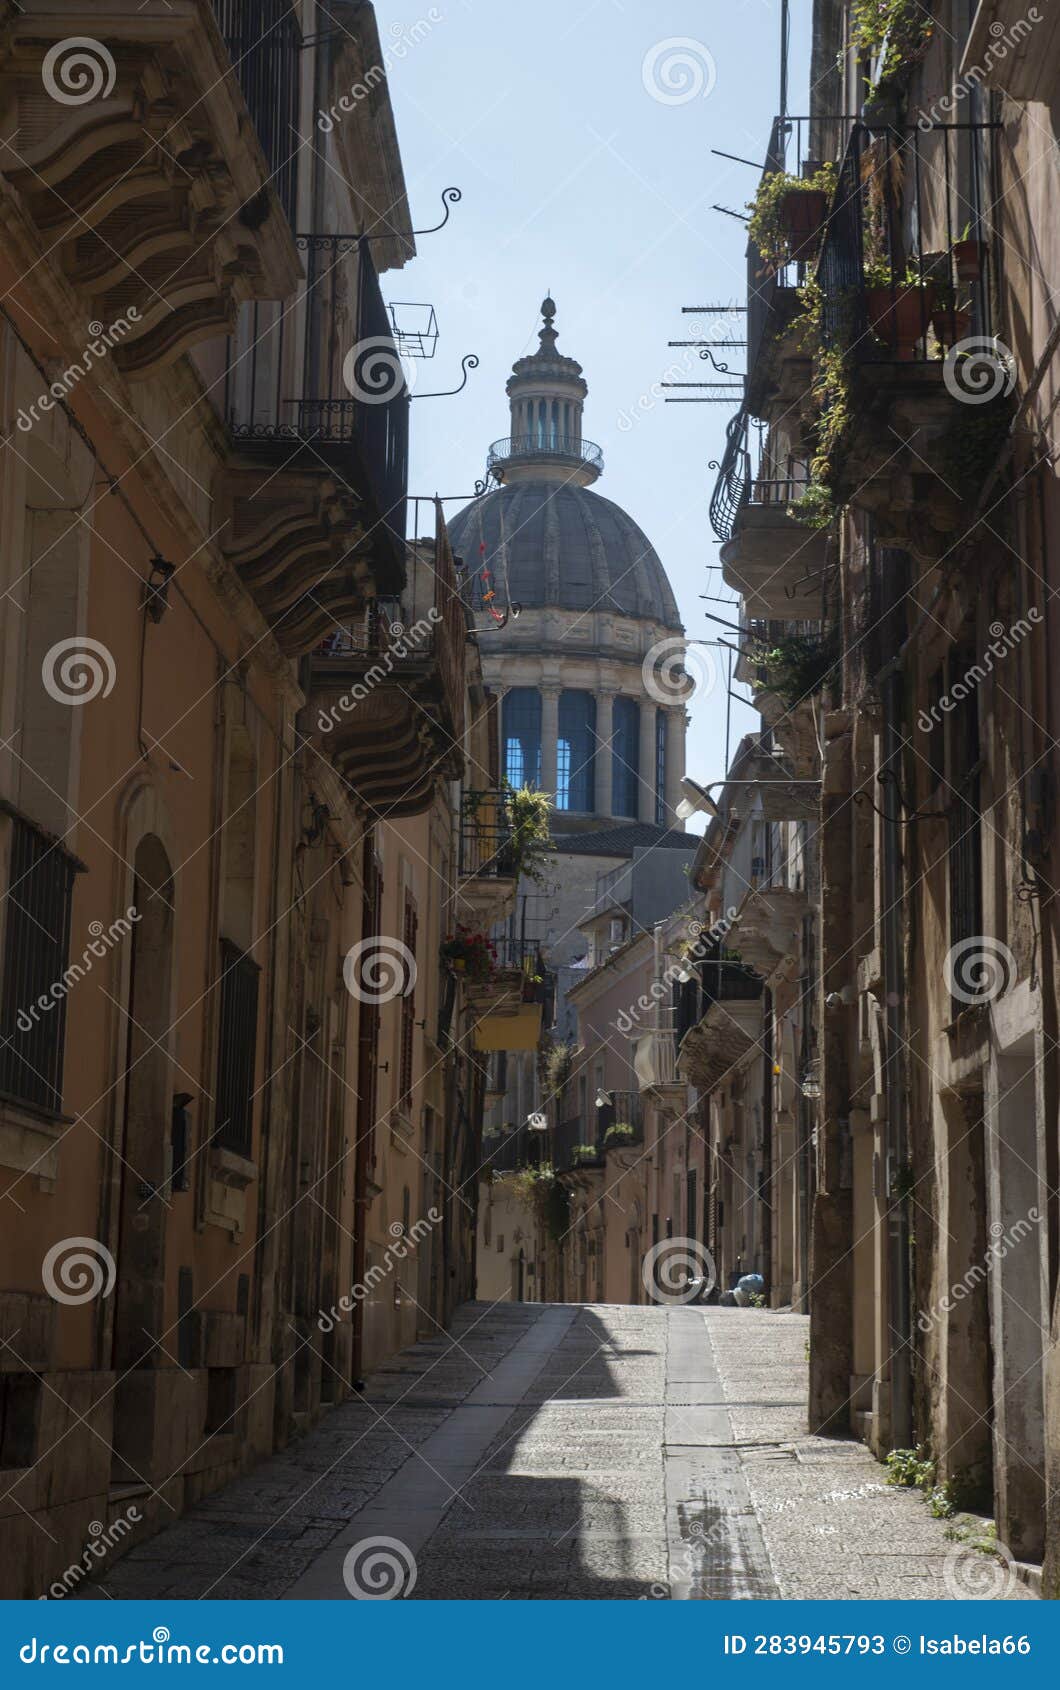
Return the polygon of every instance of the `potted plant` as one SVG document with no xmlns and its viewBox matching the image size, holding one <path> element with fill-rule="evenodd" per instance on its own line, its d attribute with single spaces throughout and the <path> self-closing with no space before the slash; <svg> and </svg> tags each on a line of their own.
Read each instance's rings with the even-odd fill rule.
<svg viewBox="0 0 1060 1690">
<path fill-rule="evenodd" d="M 818 247 L 837 179 L 836 167 L 829 162 L 799 178 L 782 171 L 771 172 L 763 177 L 754 201 L 750 203 L 749 238 L 763 258 L 767 270 L 770 274 L 792 262 L 804 262 L 812 258 Z"/>
<path fill-rule="evenodd" d="M 971 325 L 971 302 L 958 303 L 956 290 L 951 284 L 935 282 L 931 316 L 932 331 L 940 347 L 946 350 L 969 336 Z"/>
<path fill-rule="evenodd" d="M 902 275 L 896 275 L 890 261 L 883 259 L 867 263 L 864 269 L 866 312 L 870 328 L 894 353 L 899 360 L 907 360 L 913 357 L 916 343 L 924 336 L 930 323 L 936 285 L 930 278 L 923 278 L 911 262 Z"/>
<path fill-rule="evenodd" d="M 973 283 L 979 280 L 982 272 L 983 256 L 983 243 L 977 239 L 969 238 L 970 225 L 966 224 L 959 239 L 953 245 L 953 258 L 955 271 L 958 281 Z"/>
<path fill-rule="evenodd" d="M 452 973 L 464 976 L 476 982 L 482 982 L 491 978 L 496 968 L 496 949 L 486 934 L 474 932 L 459 924 L 455 933 L 447 937 L 440 948 L 440 956 Z"/>
</svg>

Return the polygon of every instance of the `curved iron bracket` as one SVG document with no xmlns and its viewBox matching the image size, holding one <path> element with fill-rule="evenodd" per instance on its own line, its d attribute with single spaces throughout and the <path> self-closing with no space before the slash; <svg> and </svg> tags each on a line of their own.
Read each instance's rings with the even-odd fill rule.
<svg viewBox="0 0 1060 1690">
<path fill-rule="evenodd" d="M 460 202 L 462 198 L 462 192 L 458 187 L 452 186 L 443 190 L 441 198 L 444 208 L 444 216 L 438 224 L 426 229 L 417 229 L 412 231 L 413 236 L 417 236 L 432 234 L 443 228 L 448 222 L 452 206 Z"/>
<path fill-rule="evenodd" d="M 714 368 L 720 373 L 729 373 L 729 368 L 727 364 L 716 360 L 712 352 L 708 349 L 704 349 L 699 352 L 700 359 L 709 361 Z"/>
<path fill-rule="evenodd" d="M 439 397 L 453 396 L 463 391 L 467 384 L 469 370 L 478 368 L 480 360 L 476 354 L 468 354 L 462 359 L 461 364 L 463 378 L 459 386 L 455 389 L 423 394 L 419 393 L 413 393 L 409 396 L 411 400 Z M 478 486 L 476 482 L 476 492 Z"/>
</svg>

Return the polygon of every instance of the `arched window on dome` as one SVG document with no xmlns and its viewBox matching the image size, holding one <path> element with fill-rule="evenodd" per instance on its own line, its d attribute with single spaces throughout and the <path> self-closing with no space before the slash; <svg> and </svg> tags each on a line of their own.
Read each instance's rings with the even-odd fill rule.
<svg viewBox="0 0 1060 1690">
<path fill-rule="evenodd" d="M 557 448 L 559 444 L 559 406 L 558 401 L 553 400 L 551 404 L 551 436 L 550 443 L 553 449 Z"/>
<path fill-rule="evenodd" d="M 667 718 L 665 710 L 659 707 L 656 711 L 655 728 L 655 820 L 657 825 L 666 826 L 666 752 Z"/>
<path fill-rule="evenodd" d="M 503 775 L 508 784 L 514 788 L 525 786 L 539 787 L 541 776 L 541 743 L 542 715 L 540 694 L 535 688 L 517 687 L 506 692 L 503 701 Z"/>
<path fill-rule="evenodd" d="M 612 810 L 616 816 L 636 817 L 638 813 L 640 706 L 636 700 L 624 695 L 617 695 L 614 700 L 613 717 Z"/>
<path fill-rule="evenodd" d="M 562 691 L 559 702 L 558 719 L 556 806 L 559 810 L 591 813 L 594 807 L 594 756 L 596 721 L 596 702 L 593 694 L 582 691 Z"/>
</svg>

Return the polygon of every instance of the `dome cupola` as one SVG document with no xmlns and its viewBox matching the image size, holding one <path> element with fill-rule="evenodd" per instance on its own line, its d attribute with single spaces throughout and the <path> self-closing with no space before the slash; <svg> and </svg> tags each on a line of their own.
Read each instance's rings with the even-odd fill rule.
<svg viewBox="0 0 1060 1690">
<path fill-rule="evenodd" d="M 522 480 L 563 481 L 587 488 L 604 469 L 601 448 L 582 438 L 582 412 L 587 389 L 579 362 L 557 351 L 556 304 L 548 295 L 541 304 L 543 326 L 539 332 L 539 350 L 516 361 L 506 389 L 510 403 L 510 437 L 492 444 L 488 462 L 496 480 L 503 485 Z"/>
</svg>

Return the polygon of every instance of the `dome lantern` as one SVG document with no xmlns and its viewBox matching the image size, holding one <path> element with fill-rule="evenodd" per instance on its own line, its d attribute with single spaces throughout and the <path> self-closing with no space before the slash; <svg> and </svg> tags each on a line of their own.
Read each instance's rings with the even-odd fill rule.
<svg viewBox="0 0 1060 1690">
<path fill-rule="evenodd" d="M 542 323 L 537 351 L 516 361 L 506 387 L 511 411 L 510 437 L 494 443 L 489 454 L 489 467 L 500 484 L 524 480 L 562 481 L 586 487 L 596 480 L 604 467 L 600 447 L 582 438 L 582 412 L 587 389 L 579 362 L 557 351 L 556 303 L 549 295 L 541 304 Z"/>
</svg>

